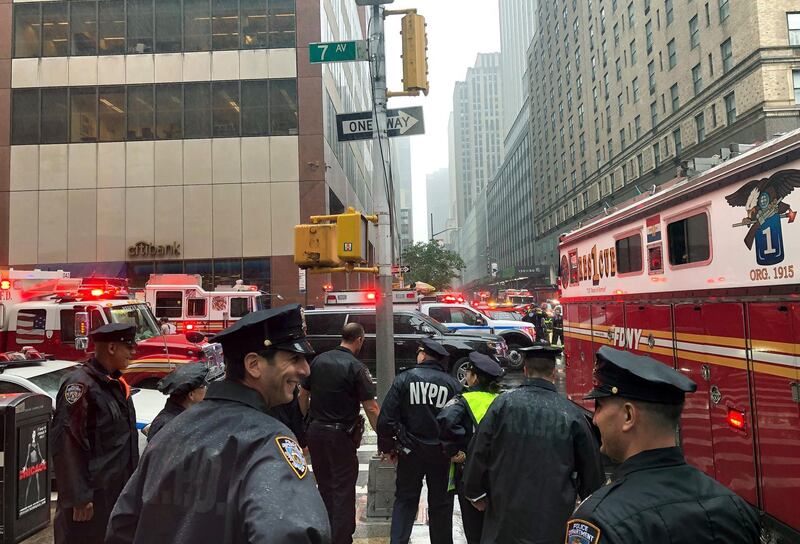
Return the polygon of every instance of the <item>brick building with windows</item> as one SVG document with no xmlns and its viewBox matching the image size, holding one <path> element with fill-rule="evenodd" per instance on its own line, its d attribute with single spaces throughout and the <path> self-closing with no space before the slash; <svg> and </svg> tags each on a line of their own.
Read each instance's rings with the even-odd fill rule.
<svg viewBox="0 0 800 544">
<path fill-rule="evenodd" d="M 730 144 L 762 141 L 800 126 L 800 15 L 797 2 L 786 0 L 735 2 L 731 0 L 564 0 L 538 3 L 537 31 L 527 58 L 531 101 L 530 130 L 537 260 L 556 266 L 558 237 L 586 220 L 678 175 L 682 161 L 698 157 L 711 157 Z"/>
<path fill-rule="evenodd" d="M 371 143 L 338 144 L 335 133 L 335 113 L 369 110 L 369 78 L 367 64 L 309 65 L 307 43 L 364 38 L 366 13 L 351 0 L 39 0 L 20 2 L 0 0 L 0 265 L 66 269 L 78 274 L 126 276 L 138 287 L 153 273 L 201 273 L 207 288 L 241 279 L 290 300 L 318 303 L 325 277 L 309 277 L 307 297 L 299 292 L 297 269 L 293 263 L 293 226 L 316 214 L 337 213 L 350 206 L 371 212 Z"/>
</svg>

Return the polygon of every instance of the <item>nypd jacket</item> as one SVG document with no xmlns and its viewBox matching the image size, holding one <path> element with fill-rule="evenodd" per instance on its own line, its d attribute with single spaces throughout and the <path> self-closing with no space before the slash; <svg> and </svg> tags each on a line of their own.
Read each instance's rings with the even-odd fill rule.
<svg viewBox="0 0 800 544">
<path fill-rule="evenodd" d="M 463 479 L 463 494 L 470 500 L 485 498 L 489 501 L 485 513 L 482 543 L 523 543 L 538 544 L 563 542 L 566 522 L 574 508 L 577 496 L 587 497 L 603 483 L 603 471 L 599 449 L 588 420 L 580 408 L 559 394 L 551 382 L 541 379 L 528 379 L 518 389 L 503 393 L 492 404 L 481 422 L 468 454 Z"/>
<path fill-rule="evenodd" d="M 721 542 L 728 544 L 754 544 L 759 542 L 759 525 L 756 513 L 744 500 L 697 469 L 687 464 L 678 447 L 650 450 L 634 455 L 617 468 L 612 483 L 595 492 L 576 509 L 567 526 L 567 541 L 583 544 L 618 544 L 634 542 L 646 542 L 652 544 L 709 544 Z"/>
<path fill-rule="evenodd" d="M 440 363 L 427 359 L 415 367 L 404 372 L 396 377 L 385 398 L 380 411 L 377 428 L 379 450 L 386 453 L 391 452 L 398 446 L 433 460 L 445 458 L 441 445 L 436 417 L 448 401 L 461 390 L 461 384 L 447 373 Z"/>
<path fill-rule="evenodd" d="M 266 413 L 267 407 L 257 391 L 232 381 L 210 383 L 205 399 L 176 417 L 170 424 L 168 430 L 157 435 L 149 445 L 138 468 L 126 486 L 112 513 L 106 536 L 106 544 L 138 543 L 143 544 L 163 543 L 180 544 L 211 542 L 218 544 L 241 544 L 255 542 L 306 543 L 326 543 L 331 540 L 327 513 L 299 445 L 287 427 Z"/>
<path fill-rule="evenodd" d="M 130 395 L 130 389 L 118 374 L 110 376 L 95 358 L 79 366 L 67 375 L 57 394 L 53 426 L 52 452 L 55 471 L 59 486 L 58 500 L 60 508 L 70 508 L 105 498 L 104 502 L 113 503 L 125 482 L 134 471 L 139 458 L 135 411 Z"/>
<path fill-rule="evenodd" d="M 163 409 L 156 416 L 151 423 L 147 436 L 148 443 L 152 440 L 157 433 L 168 423 L 185 410 L 183 406 L 170 398 L 168 398 Z"/>
</svg>

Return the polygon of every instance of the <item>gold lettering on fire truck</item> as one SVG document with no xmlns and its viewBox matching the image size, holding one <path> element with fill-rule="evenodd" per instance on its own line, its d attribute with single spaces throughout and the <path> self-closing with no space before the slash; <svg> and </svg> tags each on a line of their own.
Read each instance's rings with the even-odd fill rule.
<svg viewBox="0 0 800 544">
<path fill-rule="evenodd" d="M 603 278 L 616 277 L 616 252 L 614 247 L 608 248 L 598 249 L 595 244 L 587 254 L 577 256 L 578 270 L 578 282 L 587 281 L 591 280 L 593 285 L 597 286 Z"/>
</svg>

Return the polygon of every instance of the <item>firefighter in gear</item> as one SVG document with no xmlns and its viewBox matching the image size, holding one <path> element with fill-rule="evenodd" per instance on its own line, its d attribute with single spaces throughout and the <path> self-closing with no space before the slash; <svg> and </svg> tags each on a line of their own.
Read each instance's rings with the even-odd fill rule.
<svg viewBox="0 0 800 544">
<path fill-rule="evenodd" d="M 95 346 L 95 355 L 66 376 L 57 395 L 53 426 L 53 459 L 56 478 L 58 482 L 58 498 L 54 524 L 54 539 L 57 544 L 84 544 L 103 543 L 107 523 L 112 509 L 126 482 L 136 467 L 139 457 L 135 414 L 130 389 L 121 374 L 135 354 L 135 326 L 115 323 L 101 326 L 90 333 Z"/>
<path fill-rule="evenodd" d="M 469 356 L 470 363 L 466 372 L 467 391 L 451 400 L 437 416 L 444 451 L 451 459 L 448 490 L 457 490 L 465 536 L 468 544 L 479 544 L 483 526 L 483 512 L 476 509 L 463 493 L 462 478 L 465 459 L 474 433 L 487 410 L 500 392 L 499 380 L 504 375 L 504 371 L 498 363 L 489 356 L 476 352 L 471 352 Z"/>
<path fill-rule="evenodd" d="M 330 535 L 327 513 L 301 449 L 292 432 L 268 413 L 269 408 L 291 402 L 297 386 L 310 371 L 305 357 L 314 351 L 305 336 L 300 305 L 294 304 L 280 308 L 249 313 L 214 338 L 222 344 L 226 365 L 226 379 L 210 384 L 204 400 L 176 417 L 149 445 L 138 468 L 126 486 L 113 511 L 106 536 L 106 544 L 198 543 L 235 544 L 254 542 L 329 543 Z"/>
<path fill-rule="evenodd" d="M 641 541 L 656 544 L 701 544 L 723 542 L 730 544 L 759 543 L 759 525 L 756 513 L 744 500 L 722 485 L 688 464 L 676 442 L 676 434 L 686 393 L 694 392 L 697 386 L 690 378 L 653 359 L 604 346 L 597 352 L 593 388 L 586 398 L 597 400 L 594 421 L 600 430 L 602 443 L 601 451 L 619 464 L 610 482 L 578 506 L 567 524 L 567 543 L 617 544 Z"/>
<path fill-rule="evenodd" d="M 164 394 L 169 395 L 164 408 L 154 419 L 150 425 L 147 435 L 148 443 L 162 428 L 179 414 L 203 400 L 207 387 L 208 366 L 203 362 L 183 364 L 158 382 L 157 389 Z"/>
<path fill-rule="evenodd" d="M 558 393 L 555 386 L 555 359 L 562 350 L 550 346 L 537 345 L 520 350 L 525 354 L 525 382 L 517 389 L 504 393 L 493 402 L 482 420 L 467 456 L 463 482 L 463 494 L 480 510 L 485 510 L 481 544 L 548 543 L 563 542 L 566 522 L 574 508 L 577 497 L 586 498 L 603 483 L 603 470 L 598 446 L 587 417 L 579 407 Z"/>
<path fill-rule="evenodd" d="M 453 497 L 448 491 L 449 458 L 443 452 L 436 417 L 448 401 L 461 391 L 461 384 L 446 372 L 445 363 L 449 354 L 440 343 L 426 338 L 422 340 L 417 357 L 417 366 L 398 375 L 392 384 L 385 398 L 379 414 L 377 429 L 379 451 L 397 464 L 395 500 L 391 526 L 391 544 L 408 544 L 418 507 L 423 477 L 427 481 L 428 493 L 430 539 L 432 544 L 452 544 Z"/>
</svg>

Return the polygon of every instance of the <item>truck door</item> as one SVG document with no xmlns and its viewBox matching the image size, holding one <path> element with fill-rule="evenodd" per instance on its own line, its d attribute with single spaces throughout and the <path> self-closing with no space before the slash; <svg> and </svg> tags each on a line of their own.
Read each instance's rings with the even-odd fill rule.
<svg viewBox="0 0 800 544">
<path fill-rule="evenodd" d="M 575 403 L 585 405 L 589 408 L 593 408 L 593 402 L 583 400 L 583 396 L 590 390 L 594 357 L 592 338 L 591 310 L 589 304 L 570 304 L 564 305 L 564 331 L 566 379 L 567 396 Z"/>
<path fill-rule="evenodd" d="M 800 351 L 797 346 L 800 335 L 800 303 L 748 303 L 748 320 L 750 332 L 750 361 L 753 380 L 759 440 L 758 445 L 763 510 L 796 530 L 800 530 L 800 503 L 797 499 L 797 483 L 800 479 L 800 384 Z"/>
</svg>

